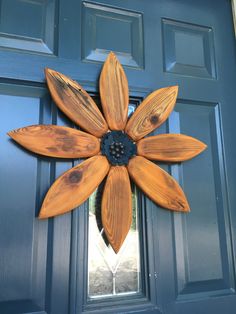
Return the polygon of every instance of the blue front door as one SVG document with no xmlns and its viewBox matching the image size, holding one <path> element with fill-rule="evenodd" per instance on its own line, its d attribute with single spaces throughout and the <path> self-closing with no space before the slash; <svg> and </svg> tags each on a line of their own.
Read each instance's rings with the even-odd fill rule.
<svg viewBox="0 0 236 314">
<path fill-rule="evenodd" d="M 236 176 L 235 118 L 236 114 L 236 54 L 231 5 L 229 0 L 149 0 L 145 1 L 103 0 L 92 1 L 72 0 L 1 0 L 0 5 L 0 222 L 0 314 L 30 313 L 47 314 L 105 313 L 222 314 L 234 314 L 236 310 L 235 279 L 236 219 L 236 200 L 235 196 Z M 167 123 L 154 133 L 180 133 L 192 136 L 206 143 L 208 147 L 206 151 L 194 159 L 183 164 L 160 165 L 180 182 L 190 203 L 191 214 L 176 214 L 158 207 L 139 191 L 140 225 L 141 287 L 139 293 L 117 297 L 90 299 L 87 294 L 88 203 L 68 214 L 40 222 L 37 217 L 44 195 L 55 178 L 72 166 L 72 162 L 58 161 L 33 155 L 12 142 L 6 134 L 9 130 L 40 123 L 72 126 L 71 122 L 56 108 L 50 97 L 44 78 L 44 67 L 53 68 L 77 80 L 93 97 L 98 98 L 98 79 L 101 67 L 110 50 L 116 53 L 125 70 L 129 83 L 131 102 L 136 105 L 153 90 L 170 85 L 179 85 L 179 94 L 177 104 Z"/>
</svg>

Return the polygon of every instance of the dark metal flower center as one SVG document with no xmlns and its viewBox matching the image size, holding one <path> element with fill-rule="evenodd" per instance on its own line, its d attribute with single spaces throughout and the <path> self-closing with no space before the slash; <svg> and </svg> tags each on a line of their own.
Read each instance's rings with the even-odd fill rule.
<svg viewBox="0 0 236 314">
<path fill-rule="evenodd" d="M 136 145 L 124 132 L 120 131 L 113 131 L 106 133 L 103 137 L 101 141 L 101 150 L 102 154 L 106 156 L 109 161 L 112 165 L 127 165 L 129 160 L 132 156 L 136 155 L 137 149 L 136 150 Z"/>
</svg>

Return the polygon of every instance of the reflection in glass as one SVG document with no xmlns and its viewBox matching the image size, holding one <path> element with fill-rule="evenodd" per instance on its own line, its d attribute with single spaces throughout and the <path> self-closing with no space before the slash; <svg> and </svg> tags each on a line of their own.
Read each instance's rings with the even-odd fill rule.
<svg viewBox="0 0 236 314">
<path fill-rule="evenodd" d="M 102 188 L 100 188 L 89 198 L 89 235 L 88 258 L 88 294 L 89 298 L 117 296 L 138 293 L 140 290 L 140 259 L 139 242 L 137 208 L 137 202 L 136 193 L 132 193 L 133 209 L 133 220 L 131 228 L 127 236 L 125 241 L 118 254 L 116 254 L 108 243 L 101 223 L 101 202 Z"/>
</svg>

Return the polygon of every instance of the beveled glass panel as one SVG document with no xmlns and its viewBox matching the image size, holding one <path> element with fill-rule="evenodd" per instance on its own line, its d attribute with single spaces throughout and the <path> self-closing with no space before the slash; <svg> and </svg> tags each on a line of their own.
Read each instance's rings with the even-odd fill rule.
<svg viewBox="0 0 236 314">
<path fill-rule="evenodd" d="M 140 254 L 139 237 L 136 193 L 133 189 L 132 197 L 133 209 L 133 219 L 131 228 L 118 254 L 116 254 L 108 243 L 105 236 L 101 221 L 101 203 L 102 189 L 98 188 L 91 196 L 89 200 L 89 234 L 88 257 L 88 298 L 105 298 L 107 297 L 134 294 L 140 292 Z"/>
</svg>

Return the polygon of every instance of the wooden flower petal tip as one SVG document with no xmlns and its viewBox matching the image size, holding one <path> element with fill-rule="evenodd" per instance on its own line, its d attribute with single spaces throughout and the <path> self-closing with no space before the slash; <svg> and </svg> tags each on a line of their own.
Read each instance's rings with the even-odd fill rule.
<svg viewBox="0 0 236 314">
<path fill-rule="evenodd" d="M 50 79 L 49 75 L 50 77 L 50 75 L 55 77 L 59 77 L 60 73 L 54 70 L 49 68 L 45 68 L 44 71 L 46 79 Z"/>
<path fill-rule="evenodd" d="M 174 92 L 175 90 L 176 96 L 177 98 L 179 87 L 178 85 L 174 85 L 169 87 L 173 89 Z"/>
<path fill-rule="evenodd" d="M 137 156 L 130 159 L 128 166 L 128 171 L 131 177 L 134 181 L 143 191 L 149 198 L 161 207 L 175 211 L 185 212 L 189 212 L 190 208 L 188 202 L 184 193 L 178 182 L 173 179 L 169 174 L 158 166 L 151 162 L 145 158 L 140 156 Z"/>
<path fill-rule="evenodd" d="M 94 191 L 107 174 L 110 167 L 106 157 L 102 156 L 95 156 L 90 158 L 78 165 L 62 174 L 54 183 L 49 190 L 43 202 L 41 210 L 39 214 L 39 218 L 42 219 L 48 218 L 54 216 L 63 214 L 81 205 Z"/>
<path fill-rule="evenodd" d="M 45 75 L 50 74 L 50 72 L 54 71 L 53 70 L 49 68 L 45 67 L 47 68 L 44 69 Z"/>
<path fill-rule="evenodd" d="M 17 138 L 18 137 L 17 133 L 19 132 L 17 131 L 21 129 L 14 129 L 16 130 L 12 130 L 8 132 L 7 131 L 7 135 L 12 138 L 12 139 L 20 144 Z"/>
<path fill-rule="evenodd" d="M 12 131 L 7 132 L 7 135 L 11 137 L 13 140 L 14 138 L 14 134 L 15 130 L 10 130 Z"/>
<path fill-rule="evenodd" d="M 103 66 L 99 82 L 100 94 L 103 111 L 110 129 L 113 130 L 124 130 L 127 121 L 128 115 L 129 93 L 128 86 L 128 82 L 123 68 L 116 56 L 112 51 L 108 56 Z"/>
<path fill-rule="evenodd" d="M 102 222 L 104 230 L 110 244 L 115 252 L 118 253 L 128 233 L 131 226 L 132 220 L 132 194 L 130 184 L 129 176 L 126 167 L 122 166 L 113 166 L 110 170 L 105 186 L 102 198 Z"/>
<path fill-rule="evenodd" d="M 39 218 L 41 220 L 50 218 L 51 216 L 46 214 L 46 212 L 42 211 L 41 210 L 38 216 L 38 220 Z"/>
<path fill-rule="evenodd" d="M 90 96 L 77 82 L 62 74 L 46 67 L 45 72 L 48 87 L 50 91 L 52 97 L 57 106 L 74 122 L 82 128 L 88 132 L 96 136 L 96 137 L 100 137 L 107 132 L 108 128 L 107 124 L 104 118 L 93 99 Z"/>
<path fill-rule="evenodd" d="M 137 151 L 138 155 L 145 157 L 149 159 L 162 161 L 167 162 L 181 162 L 192 158 L 200 154 L 207 146 L 202 142 L 192 137 L 181 134 L 159 134 L 161 135 L 152 136 L 145 138 L 141 139 L 137 144 Z"/>
<path fill-rule="evenodd" d="M 133 140 L 137 141 L 157 128 L 165 122 L 174 108 L 176 102 L 178 91 L 178 86 L 172 86 L 168 87 L 162 88 L 151 93 L 138 107 L 134 113 L 129 120 L 126 126 L 126 132 Z"/>
</svg>

